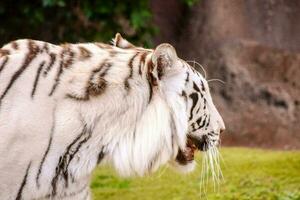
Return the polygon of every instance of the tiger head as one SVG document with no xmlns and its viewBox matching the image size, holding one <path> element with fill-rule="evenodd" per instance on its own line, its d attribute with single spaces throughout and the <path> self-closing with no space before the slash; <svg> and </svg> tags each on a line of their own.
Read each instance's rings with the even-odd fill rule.
<svg viewBox="0 0 300 200">
<path fill-rule="evenodd" d="M 154 86 L 154 92 L 158 93 L 168 104 L 171 116 L 170 125 L 174 133 L 172 136 L 173 156 L 169 163 L 181 171 L 186 172 L 193 170 L 195 166 L 194 155 L 195 150 L 206 152 L 216 148 L 219 144 L 220 138 L 220 134 L 226 129 L 222 118 L 215 106 L 212 99 L 208 83 L 204 77 L 185 61 L 179 58 L 173 46 L 169 44 L 162 44 L 153 49 L 149 69 L 149 76 Z M 134 48 L 138 50 L 142 50 L 144 48 L 136 47 L 123 38 L 118 33 L 113 41 L 114 46 L 126 49 Z"/>
</svg>

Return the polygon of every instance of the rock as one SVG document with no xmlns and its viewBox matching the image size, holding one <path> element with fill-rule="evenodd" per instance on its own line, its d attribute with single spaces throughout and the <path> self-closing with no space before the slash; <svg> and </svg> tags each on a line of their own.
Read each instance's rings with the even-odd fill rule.
<svg viewBox="0 0 300 200">
<path fill-rule="evenodd" d="M 300 143 L 300 52 L 300 25 L 297 21 L 300 17 L 300 1 L 284 1 L 280 0 L 264 1 L 255 0 L 251 1 L 240 1 L 230 0 L 226 1 L 208 0 L 201 0 L 191 10 L 179 2 L 172 0 L 167 0 L 162 3 L 157 0 L 152 0 L 152 7 L 155 18 L 155 23 L 162 29 L 163 37 L 154 39 L 157 43 L 166 40 L 171 41 L 177 49 L 180 56 L 188 60 L 195 60 L 204 65 L 210 79 L 218 78 L 226 82 L 225 86 L 211 80 L 210 85 L 215 103 L 223 117 L 226 124 L 227 134 L 222 135 L 222 143 L 226 145 L 241 145 L 289 149 L 300 149 Z M 166 26 L 162 25 L 175 19 L 180 23 L 180 31 L 175 23 L 170 23 Z M 158 13 L 157 8 L 166 11 Z M 177 9 L 167 9 L 171 5 Z"/>
</svg>

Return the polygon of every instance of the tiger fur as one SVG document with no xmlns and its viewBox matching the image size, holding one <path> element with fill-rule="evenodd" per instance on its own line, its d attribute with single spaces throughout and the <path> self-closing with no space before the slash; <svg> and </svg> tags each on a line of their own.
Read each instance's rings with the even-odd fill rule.
<svg viewBox="0 0 300 200">
<path fill-rule="evenodd" d="M 91 173 L 96 166 L 106 163 L 113 166 L 121 176 L 143 176 L 153 172 L 166 163 L 185 172 L 193 170 L 195 164 L 193 151 L 197 148 L 205 151 L 211 146 L 218 145 L 220 132 L 225 129 L 223 121 L 212 101 L 207 82 L 202 76 L 184 61 L 177 57 L 175 49 L 170 44 L 161 44 L 153 50 L 136 47 L 117 34 L 112 45 L 100 43 L 86 43 L 55 45 L 45 42 L 26 39 L 11 42 L 0 49 L 0 200 L 65 199 L 91 199 L 89 187 Z"/>
</svg>

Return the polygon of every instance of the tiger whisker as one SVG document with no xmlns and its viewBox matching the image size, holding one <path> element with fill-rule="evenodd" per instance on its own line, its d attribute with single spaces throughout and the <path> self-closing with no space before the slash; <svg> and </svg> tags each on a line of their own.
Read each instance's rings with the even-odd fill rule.
<svg viewBox="0 0 300 200">
<path fill-rule="evenodd" d="M 218 148 L 214 145 L 210 143 L 208 145 L 208 151 L 203 154 L 202 165 L 201 175 L 200 180 L 200 194 L 206 195 L 208 185 L 209 181 L 209 177 L 210 175 L 213 183 L 214 192 L 215 191 L 219 191 L 220 189 L 220 184 L 223 179 L 223 176 L 220 164 L 220 159 L 221 157 Z"/>
<path fill-rule="evenodd" d="M 215 165 L 213 155 L 212 148 L 210 148 L 208 152 L 209 158 L 210 169 L 212 176 L 213 183 L 214 187 L 214 192 L 215 190 L 217 180 L 215 168 Z"/>
<path fill-rule="evenodd" d="M 206 80 L 208 81 L 206 82 L 217 81 L 223 84 L 226 84 L 226 82 L 220 79 L 208 79 L 210 80 Z"/>
<path fill-rule="evenodd" d="M 212 149 L 214 154 L 213 158 L 214 157 L 215 166 L 217 173 L 218 186 L 220 183 L 220 179 L 224 178 L 223 177 L 219 162 L 219 154 L 216 147 L 213 147 Z"/>
<path fill-rule="evenodd" d="M 202 194 L 206 197 L 208 181 L 209 174 L 208 157 L 207 153 L 206 151 L 203 155 L 202 163 L 201 178 L 200 190 L 200 194 Z"/>
<path fill-rule="evenodd" d="M 202 65 L 194 60 L 189 60 L 185 62 L 190 63 L 188 62 L 193 63 L 193 67 L 195 68 L 195 64 L 196 64 L 201 68 L 204 73 L 204 78 L 206 79 L 207 78 L 207 74 L 206 71 Z"/>
<path fill-rule="evenodd" d="M 219 152 L 218 148 L 216 148 L 216 150 L 218 153 L 219 159 L 219 164 L 221 160 L 221 163 L 225 166 L 223 167 L 227 167 L 227 165 L 224 159 L 222 154 Z"/>
</svg>

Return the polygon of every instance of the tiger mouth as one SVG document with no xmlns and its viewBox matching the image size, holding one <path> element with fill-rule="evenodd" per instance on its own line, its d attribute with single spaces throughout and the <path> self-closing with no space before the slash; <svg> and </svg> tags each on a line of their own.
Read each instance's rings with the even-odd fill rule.
<svg viewBox="0 0 300 200">
<path fill-rule="evenodd" d="M 186 146 L 184 150 L 179 149 L 175 160 L 181 164 L 185 165 L 193 161 L 194 161 L 194 156 L 196 151 L 198 150 L 203 151 L 207 151 L 208 149 L 208 138 L 205 134 L 201 139 L 192 136 L 188 136 L 187 139 Z"/>
</svg>

